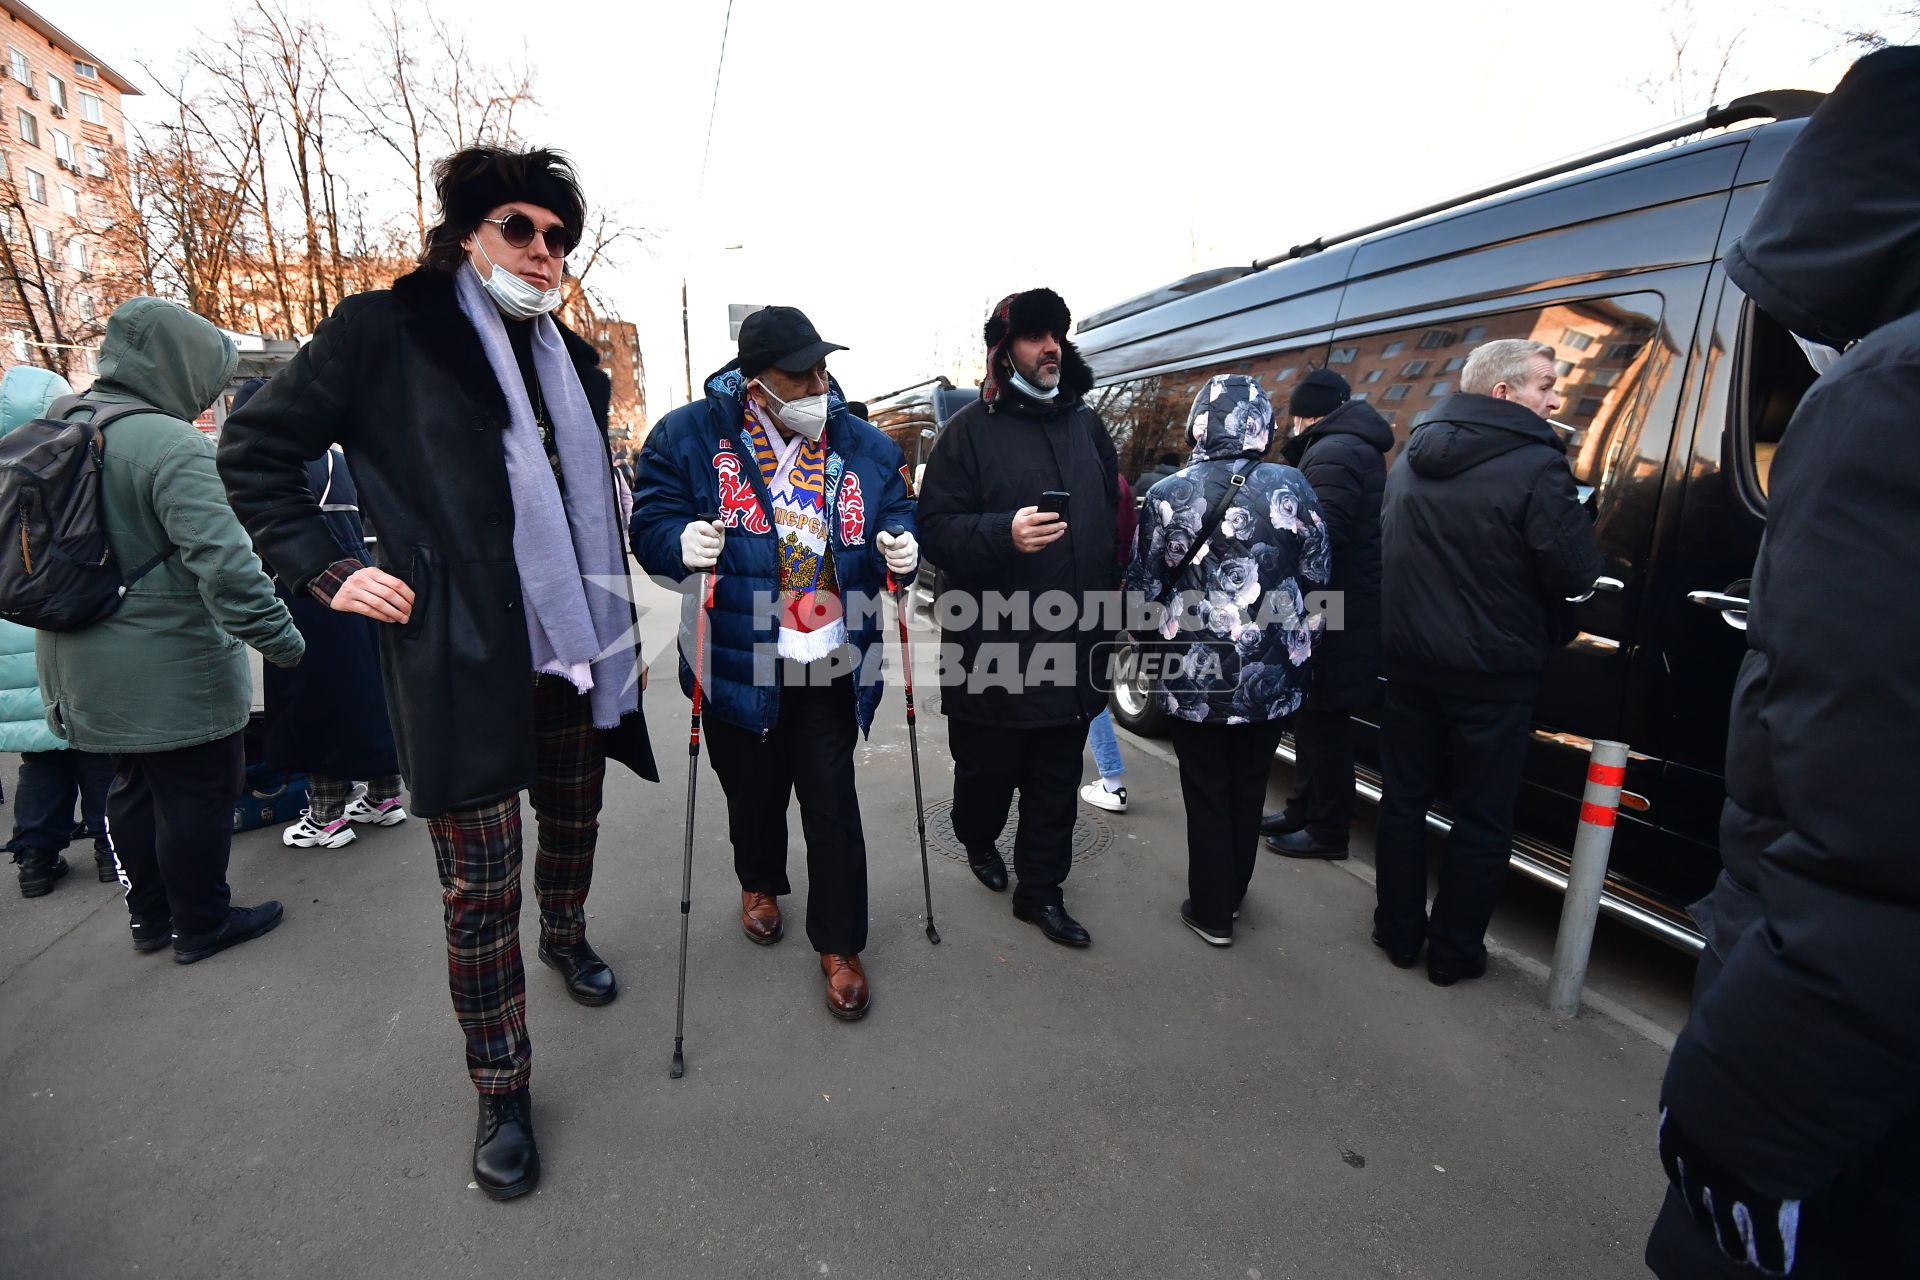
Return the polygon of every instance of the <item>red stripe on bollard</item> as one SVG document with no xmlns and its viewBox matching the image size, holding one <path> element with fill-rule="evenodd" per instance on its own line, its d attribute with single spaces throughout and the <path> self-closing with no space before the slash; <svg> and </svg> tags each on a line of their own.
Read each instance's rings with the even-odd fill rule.
<svg viewBox="0 0 1920 1280">
<path fill-rule="evenodd" d="M 1589 766 L 1587 775 L 1588 781 L 1605 786 L 1618 786 L 1624 783 L 1625 768 L 1593 763 Z"/>
<path fill-rule="evenodd" d="M 1615 826 L 1617 813 L 1615 808 L 1582 803 L 1580 821 L 1595 826 L 1610 827 Z"/>
</svg>

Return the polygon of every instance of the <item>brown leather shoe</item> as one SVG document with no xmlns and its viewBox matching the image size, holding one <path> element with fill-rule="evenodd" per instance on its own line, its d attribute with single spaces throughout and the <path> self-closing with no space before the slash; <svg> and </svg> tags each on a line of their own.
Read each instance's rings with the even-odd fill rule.
<svg viewBox="0 0 1920 1280">
<path fill-rule="evenodd" d="M 870 990 L 859 956 L 821 953 L 821 966 L 826 978 L 826 1002 L 830 1012 L 842 1020 L 857 1020 L 867 1015 L 871 1002 Z"/>
<path fill-rule="evenodd" d="M 772 945 L 783 936 L 783 923 L 777 899 L 774 895 L 743 891 L 741 897 L 741 920 L 742 928 L 749 940 L 759 945 Z"/>
</svg>

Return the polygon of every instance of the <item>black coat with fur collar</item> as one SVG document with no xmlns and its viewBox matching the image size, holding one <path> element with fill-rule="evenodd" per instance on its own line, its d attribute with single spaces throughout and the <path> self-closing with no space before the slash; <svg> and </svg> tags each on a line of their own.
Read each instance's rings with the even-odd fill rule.
<svg viewBox="0 0 1920 1280">
<path fill-rule="evenodd" d="M 409 623 L 380 626 L 381 669 L 401 764 L 415 810 L 429 816 L 491 803 L 529 787 L 534 777 L 532 666 L 513 547 L 514 518 L 503 444 L 509 409 L 474 327 L 460 311 L 451 275 L 421 268 L 389 288 L 344 299 L 290 364 L 223 427 L 218 460 L 229 497 L 261 555 L 291 589 L 300 591 L 340 557 L 306 482 L 305 463 L 336 441 L 343 447 L 359 488 L 362 511 L 376 534 L 375 563 L 410 584 L 416 597 Z M 612 388 L 590 344 L 559 327 L 603 435 Z M 640 712 L 605 736 L 607 753 L 649 778 L 656 776 Z"/>
</svg>

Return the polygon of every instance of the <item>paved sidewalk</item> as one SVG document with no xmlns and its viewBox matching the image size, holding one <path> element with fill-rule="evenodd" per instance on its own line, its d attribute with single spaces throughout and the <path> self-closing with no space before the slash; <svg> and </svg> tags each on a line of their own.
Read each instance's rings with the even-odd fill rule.
<svg viewBox="0 0 1920 1280">
<path fill-rule="evenodd" d="M 468 1185 L 474 1108 L 444 981 L 438 893 L 424 821 L 373 832 L 340 852 L 284 850 L 275 828 L 239 838 L 232 873 L 238 901 L 279 896 L 289 917 L 274 935 L 190 968 L 131 951 L 119 896 L 81 867 L 49 897 L 28 903 L 0 884 L 0 1270 L 10 1280 L 128 1277 L 810 1276 L 1553 1277 L 1631 1277 L 1663 1183 L 1650 1143 L 1663 1051 L 1617 1022 L 1549 1019 L 1533 978 L 1498 960 L 1488 979 L 1443 991 L 1391 966 L 1366 942 L 1371 890 L 1343 869 L 1264 856 L 1233 949 L 1206 948 L 1182 926 L 1183 828 L 1174 769 L 1144 752 L 1131 753 L 1133 813 L 1108 817 L 1112 846 L 1074 871 L 1067 898 L 1096 940 L 1085 953 L 1055 948 L 944 856 L 932 868 L 940 947 L 925 942 L 901 701 L 891 689 L 860 771 L 872 871 L 874 1013 L 854 1026 L 830 1018 L 801 928 L 805 861 L 796 848 L 790 936 L 766 950 L 741 937 L 718 783 L 702 764 L 685 1080 L 670 1081 L 686 702 L 662 679 L 646 697 L 667 778 L 655 787 L 613 770 L 590 935 L 618 973 L 623 996 L 605 1010 L 576 1007 L 537 962 L 527 976 L 544 1178 L 537 1196 L 493 1205 Z M 921 725 L 929 800 L 951 794 L 944 721 L 934 708 Z M 529 882 L 525 939 L 537 929 Z"/>
</svg>

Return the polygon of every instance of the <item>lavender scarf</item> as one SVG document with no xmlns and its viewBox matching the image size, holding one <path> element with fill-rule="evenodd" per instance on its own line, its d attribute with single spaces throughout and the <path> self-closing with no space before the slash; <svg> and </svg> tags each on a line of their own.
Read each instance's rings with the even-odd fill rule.
<svg viewBox="0 0 1920 1280">
<path fill-rule="evenodd" d="M 552 423 L 565 486 L 564 502 L 541 440 L 521 372 L 501 317 L 470 264 L 455 272 L 458 304 L 477 331 L 493 373 L 504 394 L 511 418 L 503 442 L 514 515 L 513 542 L 535 672 L 561 675 L 590 696 L 594 726 L 609 730 L 638 706 L 637 647 L 627 590 L 628 570 L 617 521 L 610 458 L 562 338 L 550 316 L 536 318 L 532 331 L 533 364 Z"/>
</svg>

